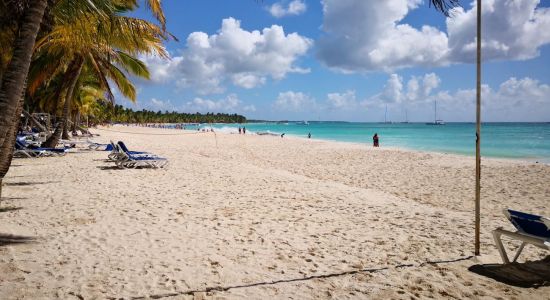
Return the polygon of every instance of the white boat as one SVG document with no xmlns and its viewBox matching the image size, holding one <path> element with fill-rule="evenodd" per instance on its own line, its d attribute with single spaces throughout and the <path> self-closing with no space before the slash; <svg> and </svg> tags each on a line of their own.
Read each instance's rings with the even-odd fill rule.
<svg viewBox="0 0 550 300">
<path fill-rule="evenodd" d="M 434 108 L 434 122 L 430 122 L 425 124 L 428 125 L 446 125 L 446 124 L 443 120 L 439 119 L 437 119 L 437 101 L 435 101 Z"/>
<path fill-rule="evenodd" d="M 309 122 L 307 121 L 303 121 L 299 122 L 296 122 L 296 125 L 309 125 Z"/>
</svg>

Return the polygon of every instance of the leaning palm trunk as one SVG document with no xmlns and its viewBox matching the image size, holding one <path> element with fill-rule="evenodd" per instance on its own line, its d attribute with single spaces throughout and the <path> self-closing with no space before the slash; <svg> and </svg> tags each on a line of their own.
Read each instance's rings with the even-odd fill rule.
<svg viewBox="0 0 550 300">
<path fill-rule="evenodd" d="M 80 123 L 80 112 L 78 111 L 74 113 L 73 121 L 72 123 L 71 130 L 74 136 L 77 132 L 77 128 L 80 126 L 78 126 Z"/>
<path fill-rule="evenodd" d="M 25 116 L 25 117 L 29 119 L 33 125 L 37 127 L 43 132 L 48 132 L 47 128 L 45 127 L 35 118 L 30 113 L 23 109 L 22 112 Z"/>
<path fill-rule="evenodd" d="M 70 107 L 74 93 L 74 89 L 80 75 L 83 65 L 84 61 L 81 57 L 71 63 L 76 68 L 72 70 L 74 71 L 69 71 L 71 75 L 71 82 L 67 92 L 65 98 L 63 113 L 61 117 L 58 121 L 56 128 L 53 134 L 48 138 L 44 144 L 45 147 L 55 147 L 58 143 L 61 137 L 63 132 L 67 126 L 67 121 L 69 114 Z M 72 68 L 68 69 L 71 70 Z"/>
<path fill-rule="evenodd" d="M 11 164 L 12 158 L 13 158 L 14 146 L 15 141 L 20 122 L 20 118 L 18 117 L 13 123 L 3 143 L 0 147 L 0 200 L 1 198 L 2 180 L 7 173 Z M 21 114 L 22 106 L 20 106 L 16 109 L 16 113 L 18 116 Z"/>
<path fill-rule="evenodd" d="M 33 52 L 35 42 L 45 10 L 49 0 L 36 0 L 31 2 L 23 15 L 19 33 L 15 41 L 13 55 L 3 76 L 0 88 L 0 144 L 4 149 L 4 143 L 7 140 L 14 123 L 19 120 L 16 111 L 19 104 L 22 104 L 24 90 Z M 8 149 L 12 149 L 14 141 L 9 140 L 12 145 Z M 4 165 L 6 161 L 0 161 L 0 165 Z"/>
<path fill-rule="evenodd" d="M 0 85 L 0 194 L 1 192 L 1 183 L 11 164 L 15 142 L 15 136 L 19 125 L 20 115 L 23 103 L 23 94 L 30 65 L 36 39 L 48 1 L 49 0 L 35 0 L 29 6 L 22 17 L 19 34 L 16 38 L 12 57 L 2 77 Z"/>
</svg>

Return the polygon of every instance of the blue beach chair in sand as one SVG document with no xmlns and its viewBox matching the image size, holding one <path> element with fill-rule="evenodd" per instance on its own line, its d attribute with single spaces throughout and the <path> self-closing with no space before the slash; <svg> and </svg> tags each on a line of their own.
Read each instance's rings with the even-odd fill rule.
<svg viewBox="0 0 550 300">
<path fill-rule="evenodd" d="M 31 158 L 50 156 L 62 156 L 66 154 L 68 148 L 53 148 L 37 147 L 33 148 L 29 147 L 21 140 L 17 139 L 15 145 L 14 156 L 21 156 Z"/>
<path fill-rule="evenodd" d="M 125 144 L 121 140 L 115 145 L 118 151 L 115 162 L 118 167 L 123 168 L 152 167 L 150 168 L 162 168 L 166 166 L 169 161 L 165 158 L 160 157 L 151 153 L 138 151 L 129 151 Z"/>
<path fill-rule="evenodd" d="M 497 247 L 504 263 L 510 263 L 502 242 L 501 238 L 502 234 L 511 238 L 522 241 L 522 242 L 512 262 L 515 262 L 527 244 L 531 244 L 542 249 L 550 250 L 550 219 L 545 217 L 516 211 L 509 209 L 507 209 L 503 212 L 517 230 L 516 233 L 499 228 L 493 231 L 493 236 Z"/>
</svg>

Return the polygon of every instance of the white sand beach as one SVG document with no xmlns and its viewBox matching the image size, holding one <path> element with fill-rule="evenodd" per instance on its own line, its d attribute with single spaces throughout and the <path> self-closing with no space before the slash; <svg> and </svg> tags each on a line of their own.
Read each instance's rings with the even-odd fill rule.
<svg viewBox="0 0 550 300">
<path fill-rule="evenodd" d="M 482 256 L 473 259 L 474 207 L 474 158 L 448 154 L 425 153 L 334 142 L 265 136 L 220 134 L 120 126 L 93 130 L 100 135 L 95 141 L 124 140 L 131 150 L 149 151 L 170 159 L 167 169 L 119 169 L 105 160 L 109 152 L 81 151 L 54 158 L 15 159 L 4 181 L 1 208 L 10 208 L 0 212 L 0 234 L 33 237 L 33 242 L 0 244 L 0 299 L 290 299 L 415 299 L 419 298 L 550 299 L 550 282 L 525 286 L 504 283 L 469 270 L 489 264 L 502 264 L 490 232 L 498 226 L 514 229 L 501 212 L 508 208 L 550 216 L 550 166 L 528 162 L 484 159 L 482 173 Z M 528 260 L 535 261 L 533 268 L 550 267 L 548 253 L 528 245 L 520 258 L 521 266 Z M 528 279 L 536 274 L 511 269 L 510 273 Z M 519 243 L 506 244 L 511 249 L 518 248 Z"/>
</svg>

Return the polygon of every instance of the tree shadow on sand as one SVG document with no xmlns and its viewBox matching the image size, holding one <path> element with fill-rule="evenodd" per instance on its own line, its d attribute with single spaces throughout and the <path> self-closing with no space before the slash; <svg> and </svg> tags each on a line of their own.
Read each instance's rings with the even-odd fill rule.
<svg viewBox="0 0 550 300">
<path fill-rule="evenodd" d="M 54 183 L 58 183 L 61 181 L 45 181 L 41 182 L 7 182 L 2 185 L 7 186 L 28 186 L 38 184 L 47 184 Z"/>
<path fill-rule="evenodd" d="M 8 206 L 4 207 L 0 207 L 0 213 L 5 212 L 14 211 L 22 209 L 22 207 Z"/>
<path fill-rule="evenodd" d="M 35 241 L 35 237 L 25 236 L 15 235 L 0 233 L 0 247 L 3 246 L 15 244 L 21 244 L 30 243 Z"/>
<path fill-rule="evenodd" d="M 537 261 L 530 261 L 523 263 L 495 264 L 474 265 L 469 268 L 470 271 L 479 275 L 484 276 L 509 285 L 525 288 L 536 288 L 550 286 L 550 255 L 545 258 Z"/>
</svg>

